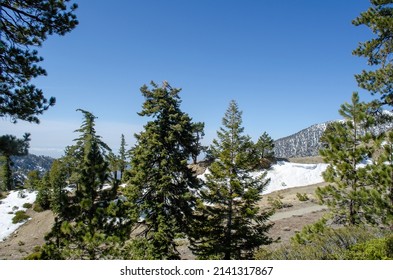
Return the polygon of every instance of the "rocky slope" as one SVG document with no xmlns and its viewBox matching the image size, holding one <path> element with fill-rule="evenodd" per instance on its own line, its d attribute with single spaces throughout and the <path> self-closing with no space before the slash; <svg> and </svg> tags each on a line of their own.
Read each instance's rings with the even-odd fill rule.
<svg viewBox="0 0 393 280">
<path fill-rule="evenodd" d="M 330 121 L 322 123 L 313 125 L 294 134 L 283 138 L 278 139 L 274 141 L 275 146 L 274 151 L 276 157 L 281 158 L 304 157 L 319 156 L 319 150 L 321 147 L 320 139 L 329 124 L 334 121 Z M 370 132 L 377 135 L 385 131 L 393 129 L 393 122 L 389 122 L 377 125 L 370 129 Z M 390 112 L 384 113 L 391 116 Z"/>
</svg>

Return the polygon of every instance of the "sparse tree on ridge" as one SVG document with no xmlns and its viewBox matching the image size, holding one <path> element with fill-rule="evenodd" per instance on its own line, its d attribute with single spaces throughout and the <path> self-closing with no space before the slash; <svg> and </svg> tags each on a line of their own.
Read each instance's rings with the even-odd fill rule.
<svg viewBox="0 0 393 280">
<path fill-rule="evenodd" d="M 255 148 L 259 158 L 262 167 L 266 168 L 270 167 L 271 163 L 274 158 L 274 141 L 269 135 L 266 131 L 258 138 L 258 140 L 255 144 Z"/>
<path fill-rule="evenodd" d="M 223 125 L 217 133 L 218 138 L 214 140 L 211 149 L 215 160 L 209 168 L 210 174 L 206 175 L 205 187 L 200 190 L 201 201 L 196 209 L 196 217 L 194 222 L 193 233 L 190 239 L 191 243 L 191 250 L 201 259 L 251 259 L 255 250 L 260 246 L 271 243 L 271 239 L 266 234 L 271 226 L 266 222 L 272 212 L 261 212 L 257 204 L 261 198 L 261 194 L 269 181 L 264 173 L 258 178 L 254 178 L 250 175 L 251 167 L 259 160 L 253 151 L 253 145 L 249 136 L 243 135 L 242 118 L 237 103 L 232 101 L 223 119 Z"/>
<path fill-rule="evenodd" d="M 131 168 L 129 172 L 129 179 L 126 189 L 129 201 L 133 203 L 138 218 L 143 219 L 142 231 L 139 235 L 148 241 L 150 250 L 149 254 L 152 259 L 179 259 L 179 253 L 176 248 L 175 238 L 178 233 L 188 233 L 195 201 L 194 193 L 199 187 L 199 182 L 192 170 L 188 168 L 188 161 L 195 152 L 195 139 L 192 121 L 190 117 L 180 109 L 181 101 L 179 95 L 180 89 L 173 88 L 165 81 L 161 87 L 152 82 L 150 88 L 145 85 L 140 89 L 145 100 L 142 110 L 138 115 L 148 117 L 152 119 L 144 126 L 144 130 L 135 136 L 137 141 L 131 152 Z"/>
</svg>

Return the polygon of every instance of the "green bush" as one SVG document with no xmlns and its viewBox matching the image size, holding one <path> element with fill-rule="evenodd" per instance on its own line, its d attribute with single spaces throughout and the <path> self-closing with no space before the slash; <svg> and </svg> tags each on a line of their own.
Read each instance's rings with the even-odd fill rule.
<svg viewBox="0 0 393 280">
<path fill-rule="evenodd" d="M 300 201 L 305 202 L 303 201 L 308 201 L 309 199 L 308 195 L 306 194 L 308 193 L 300 194 L 302 193 L 297 193 L 296 195 L 299 200 Z"/>
<path fill-rule="evenodd" d="M 346 259 L 355 260 L 393 260 L 393 234 L 384 238 L 373 239 L 369 241 L 355 245 L 348 250 L 346 257 Z"/>
<path fill-rule="evenodd" d="M 269 197 L 268 198 L 268 204 L 275 209 L 280 209 L 284 208 L 284 204 L 281 200 L 280 198 L 276 197 L 277 198 Z"/>
<path fill-rule="evenodd" d="M 24 203 L 23 206 L 24 208 L 29 209 L 33 206 L 32 205 L 31 203 Z"/>
<path fill-rule="evenodd" d="M 16 224 L 26 220 L 30 218 L 26 213 L 25 211 L 20 210 L 15 213 L 15 215 L 12 220 L 13 223 Z"/>
<path fill-rule="evenodd" d="M 326 220 L 321 220 L 315 224 L 307 226 L 291 240 L 289 244 L 283 244 L 277 248 L 271 249 L 267 247 L 261 249 L 256 252 L 255 259 L 286 260 L 331 260 L 354 259 L 388 259 L 393 249 L 393 237 L 386 242 L 386 251 L 382 251 L 380 243 L 374 244 L 369 240 L 383 238 L 384 232 L 376 228 L 358 227 L 347 227 L 335 229 L 326 226 Z"/>
<path fill-rule="evenodd" d="M 34 203 L 33 208 L 34 211 L 37 212 L 42 212 L 46 210 L 44 209 L 43 209 L 41 205 L 37 203 Z"/>
</svg>

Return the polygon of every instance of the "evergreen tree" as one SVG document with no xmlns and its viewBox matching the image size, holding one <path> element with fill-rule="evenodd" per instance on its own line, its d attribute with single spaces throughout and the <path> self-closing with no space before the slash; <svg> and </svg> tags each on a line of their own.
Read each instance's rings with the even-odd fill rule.
<svg viewBox="0 0 393 280">
<path fill-rule="evenodd" d="M 55 160 L 52 165 L 51 169 L 49 173 L 49 179 L 51 187 L 52 192 L 51 193 L 51 208 L 54 213 L 62 217 L 64 215 L 67 208 L 68 200 L 67 193 L 65 189 L 67 186 L 67 173 L 61 160 Z"/>
<path fill-rule="evenodd" d="M 271 165 L 271 163 L 274 158 L 274 141 L 269 135 L 266 131 L 258 138 L 258 140 L 255 145 L 255 148 L 261 163 L 262 168 L 269 168 Z"/>
<path fill-rule="evenodd" d="M 249 259 L 253 257 L 253 251 L 262 245 L 268 244 L 272 241 L 266 234 L 270 227 L 266 222 L 272 212 L 261 213 L 257 205 L 261 198 L 261 193 L 269 181 L 265 179 L 266 171 L 258 178 L 251 177 L 250 166 L 254 166 L 258 159 L 255 155 L 250 137 L 243 134 L 242 119 L 237 103 L 232 101 L 223 119 L 223 125 L 217 133 L 218 139 L 214 139 L 211 151 L 216 159 L 209 168 L 210 174 L 206 175 L 206 187 L 201 189 L 201 201 L 198 205 L 193 234 L 191 240 L 191 248 L 194 253 L 201 258 L 236 259 Z"/>
<path fill-rule="evenodd" d="M 195 204 L 195 199 L 193 193 L 199 186 L 199 182 L 193 172 L 187 167 L 187 162 L 195 152 L 195 138 L 193 134 L 193 124 L 190 117 L 180 109 L 179 89 L 172 88 L 166 81 L 161 87 L 151 81 L 152 90 L 145 85 L 140 89 L 145 100 L 142 111 L 138 114 L 153 119 L 144 126 L 144 131 L 135 135 L 137 142 L 131 153 L 131 160 L 130 179 L 127 186 L 129 201 L 133 202 L 136 215 L 142 218 L 142 231 L 139 235 L 146 238 L 152 249 L 152 259 L 179 259 L 179 253 L 176 249 L 175 237 L 177 233 L 187 233 Z"/>
<path fill-rule="evenodd" d="M 206 151 L 207 147 L 206 147 L 201 144 L 201 140 L 202 140 L 205 134 L 204 131 L 205 124 L 202 122 L 196 122 L 198 123 L 193 123 L 193 130 L 195 138 L 195 152 L 196 153 L 192 154 L 193 163 L 195 164 L 197 163 L 197 159 L 198 157 L 201 153 Z"/>
<path fill-rule="evenodd" d="M 27 177 L 24 186 L 26 189 L 37 190 L 39 185 L 40 179 L 41 181 L 41 176 L 39 171 L 37 170 L 31 170 L 27 175 Z"/>
<path fill-rule="evenodd" d="M 368 201 L 367 192 L 367 173 L 366 168 L 359 166 L 363 161 L 372 156 L 371 134 L 365 131 L 364 127 L 368 127 L 372 120 L 368 114 L 368 105 L 359 101 L 359 97 L 357 93 L 353 93 L 351 104 L 346 103 L 342 105 L 339 111 L 340 115 L 344 117 L 345 121 L 332 123 L 323 135 L 321 140 L 324 146 L 320 153 L 324 160 L 329 165 L 323 175 L 325 181 L 331 183 L 328 186 L 317 189 L 316 193 L 322 204 L 327 204 L 334 214 L 337 220 L 347 225 L 356 225 L 367 221 L 367 216 L 366 210 Z"/>
<path fill-rule="evenodd" d="M 388 130 L 376 143 L 376 148 L 379 153 L 374 164 L 368 166 L 368 178 L 370 186 L 369 191 L 370 192 L 369 197 L 372 203 L 367 209 L 367 213 L 370 213 L 370 220 L 374 223 L 388 225 L 393 230 L 393 132 Z"/>
<path fill-rule="evenodd" d="M 4 117 L 8 116 L 15 122 L 19 119 L 31 122 L 39 122 L 37 115 L 41 114 L 55 103 L 55 98 L 51 97 L 48 101 L 44 96 L 42 90 L 35 87 L 31 82 L 32 79 L 41 76 L 46 75 L 46 71 L 36 64 L 44 60 L 38 56 L 37 48 L 42 46 L 48 35 L 56 34 L 64 35 L 72 30 L 78 24 L 74 11 L 77 7 L 76 4 L 68 5 L 69 0 L 0 0 L 0 22 L 1 26 L 0 47 L 0 78 L 1 82 L 0 91 L 0 117 Z"/>
<path fill-rule="evenodd" d="M 55 224 L 51 232 L 47 237 L 47 242 L 42 251 L 41 258 L 46 259 L 100 259 L 111 258 L 114 248 L 121 245 L 128 237 L 130 220 L 125 215 L 123 201 L 101 189 L 107 181 L 109 172 L 106 156 L 109 149 L 96 133 L 95 128 L 95 116 L 89 112 L 80 109 L 84 116 L 84 121 L 80 129 L 75 131 L 80 133 L 80 137 L 75 139 L 76 143 L 75 148 L 70 150 L 82 157 L 77 167 L 80 175 L 77 179 L 77 189 L 69 204 L 64 206 L 61 202 L 64 197 L 62 191 L 64 184 L 64 174 L 61 165 L 52 170 L 51 179 L 56 192 L 53 197 L 56 197 L 56 206 L 58 213 L 67 213 L 56 217 Z M 67 207 L 62 211 L 62 207 Z"/>
<path fill-rule="evenodd" d="M 41 179 L 38 186 L 38 191 L 35 203 L 39 205 L 39 209 L 43 210 L 47 210 L 50 209 L 51 199 L 51 188 L 49 174 L 47 171 Z"/>
<path fill-rule="evenodd" d="M 123 181 L 123 177 L 128 164 L 127 161 L 127 155 L 126 146 L 127 146 L 124 135 L 122 133 L 121 137 L 121 141 L 119 151 L 119 156 L 118 154 L 119 160 L 119 165 L 120 177 L 120 181 Z"/>
<path fill-rule="evenodd" d="M 360 87 L 369 91 L 373 94 L 381 94 L 381 103 L 386 104 L 393 105 L 393 66 L 392 59 L 393 43 L 392 39 L 393 35 L 393 0 L 370 0 L 371 6 L 368 10 L 360 14 L 353 22 L 354 25 L 359 26 L 367 26 L 371 30 L 375 37 L 365 42 L 359 44 L 358 48 L 352 52 L 358 56 L 367 58 L 368 64 L 372 66 L 372 70 L 363 70 L 361 74 L 355 75 L 357 81 Z"/>
<path fill-rule="evenodd" d="M 30 134 L 25 133 L 22 139 L 17 139 L 15 136 L 9 135 L 0 136 L 0 155 L 3 159 L 3 163 L 1 175 L 1 183 L 0 189 L 5 190 L 10 190 L 14 187 L 13 184 L 12 168 L 13 162 L 12 164 L 11 156 L 20 156 L 27 155 L 29 146 L 30 138 Z"/>
</svg>

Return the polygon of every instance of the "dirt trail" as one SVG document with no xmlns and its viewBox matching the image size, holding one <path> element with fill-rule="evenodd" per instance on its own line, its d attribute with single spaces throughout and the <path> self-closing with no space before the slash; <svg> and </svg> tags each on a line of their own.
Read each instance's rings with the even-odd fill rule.
<svg viewBox="0 0 393 280">
<path fill-rule="evenodd" d="M 326 206 L 318 205 L 311 205 L 309 206 L 297 209 L 290 210 L 282 212 L 278 212 L 271 216 L 270 220 L 272 221 L 276 221 L 288 218 L 295 217 L 300 217 L 306 215 L 310 213 L 321 211 L 327 209 L 327 207 Z"/>
<path fill-rule="evenodd" d="M 7 259 L 10 260 L 19 260 L 24 258 L 34 251 L 34 247 L 43 245 L 45 243 L 44 238 L 47 233 L 51 230 L 54 220 L 53 212 L 49 211 L 45 211 L 39 213 L 32 210 L 28 210 L 27 214 L 32 218 L 24 224 L 19 228 L 8 238 L 4 241 L 0 243 L 0 259 L 3 260 Z"/>
</svg>

